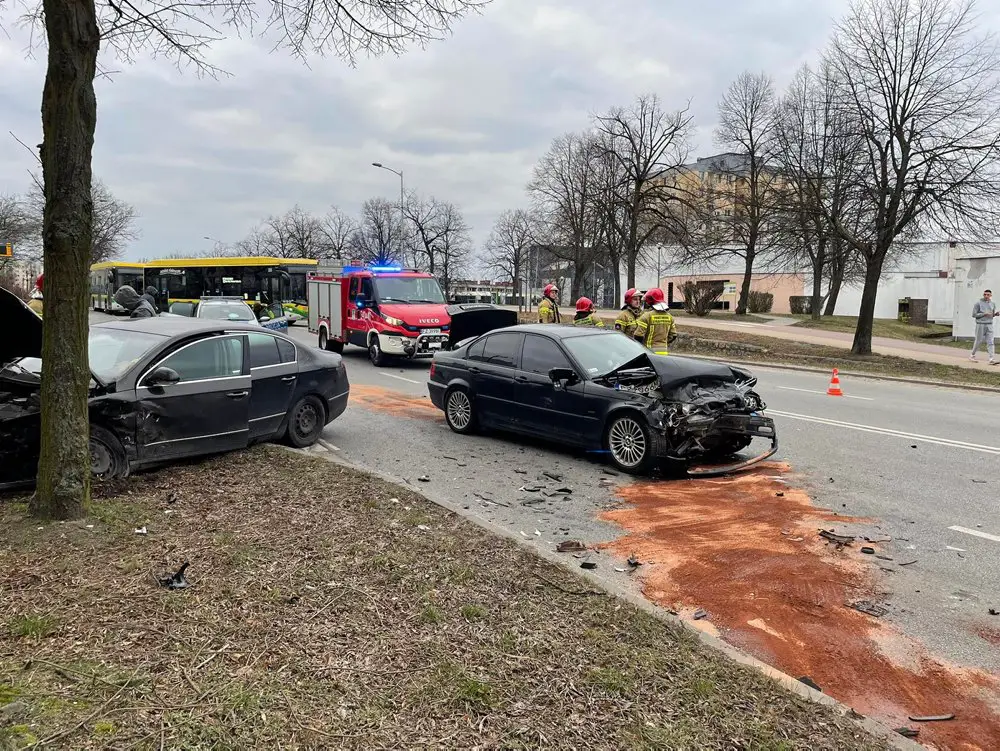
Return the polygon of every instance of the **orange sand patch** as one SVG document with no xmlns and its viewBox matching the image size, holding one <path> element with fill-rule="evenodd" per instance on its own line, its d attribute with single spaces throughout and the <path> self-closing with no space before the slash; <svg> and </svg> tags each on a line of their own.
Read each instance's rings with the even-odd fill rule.
<svg viewBox="0 0 1000 751">
<path fill-rule="evenodd" d="M 632 507 L 605 512 L 601 518 L 624 526 L 628 535 L 604 546 L 624 558 L 634 553 L 646 564 L 641 569 L 644 593 L 650 600 L 684 614 L 702 607 L 726 640 L 794 677 L 808 675 L 823 691 L 863 713 L 883 720 L 892 726 L 913 725 L 907 715 L 956 714 L 954 722 L 920 724 L 920 741 L 948 749 L 1000 749 L 1000 680 L 981 671 L 959 669 L 932 658 L 923 648 L 882 621 L 845 606 L 857 600 L 879 601 L 878 587 L 869 557 L 860 555 L 858 543 L 839 551 L 819 537 L 816 531 L 858 521 L 816 508 L 807 494 L 781 481 L 789 466 L 770 462 L 750 472 L 729 478 L 636 484 L 621 488 L 621 495 Z"/>
<path fill-rule="evenodd" d="M 354 403 L 359 403 L 366 408 L 395 416 L 421 419 L 444 420 L 443 413 L 432 405 L 428 397 L 415 397 L 399 392 L 384 388 L 365 385 L 351 385 L 350 400 Z"/>
</svg>

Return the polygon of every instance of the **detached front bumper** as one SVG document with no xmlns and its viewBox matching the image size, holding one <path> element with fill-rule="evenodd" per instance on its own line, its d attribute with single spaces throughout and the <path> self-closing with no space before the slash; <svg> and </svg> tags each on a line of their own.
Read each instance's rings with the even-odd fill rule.
<svg viewBox="0 0 1000 751">
<path fill-rule="evenodd" d="M 773 456 L 778 451 L 778 441 L 776 427 L 772 419 L 758 413 L 751 414 L 724 414 L 710 421 L 693 420 L 689 425 L 688 446 L 698 446 L 701 450 L 685 451 L 681 454 L 669 454 L 670 449 L 665 445 L 669 459 L 687 461 L 689 465 L 685 473 L 691 477 L 711 477 L 729 474 L 749 468 Z M 714 447 L 730 445 L 746 438 L 761 438 L 769 440 L 771 444 L 770 448 L 760 455 L 735 463 L 723 465 L 697 465 L 698 460 L 711 453 Z"/>
<path fill-rule="evenodd" d="M 449 337 L 447 332 L 423 333 L 414 337 L 405 336 L 401 334 L 391 333 L 379 333 L 379 344 L 382 351 L 388 355 L 413 358 L 424 357 L 432 357 L 434 353 L 443 350 Z"/>
</svg>

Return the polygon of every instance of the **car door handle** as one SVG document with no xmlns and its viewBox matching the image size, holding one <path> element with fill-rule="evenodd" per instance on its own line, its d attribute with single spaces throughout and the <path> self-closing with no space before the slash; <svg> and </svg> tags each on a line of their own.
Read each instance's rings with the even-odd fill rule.
<svg viewBox="0 0 1000 751">
<path fill-rule="evenodd" d="M 295 374 L 290 376 L 283 377 L 280 379 L 284 382 L 287 382 L 294 381 L 296 378 Z"/>
<path fill-rule="evenodd" d="M 514 378 L 515 382 L 524 383 L 526 383 L 530 380 L 525 376 L 517 376 Z"/>
<path fill-rule="evenodd" d="M 472 373 L 480 373 L 481 369 L 477 367 L 470 367 L 469 370 Z"/>
<path fill-rule="evenodd" d="M 241 398 L 248 396 L 249 391 L 239 391 L 235 392 L 228 392 L 224 395 L 227 397 L 236 399 Z"/>
</svg>

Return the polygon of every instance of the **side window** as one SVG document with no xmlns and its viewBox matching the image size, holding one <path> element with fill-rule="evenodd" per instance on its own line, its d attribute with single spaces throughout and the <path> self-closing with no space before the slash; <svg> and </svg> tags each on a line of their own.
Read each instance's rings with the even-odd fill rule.
<svg viewBox="0 0 1000 751">
<path fill-rule="evenodd" d="M 266 334 L 250 333 L 248 336 L 250 363 L 251 369 L 275 365 L 280 364 L 281 360 L 279 354 L 276 338 Z"/>
<path fill-rule="evenodd" d="M 472 344 L 468 350 L 467 359 L 479 361 L 484 359 L 485 338 L 482 338 Z"/>
<path fill-rule="evenodd" d="M 356 297 L 359 291 L 359 277 L 353 277 L 350 279 L 349 294 L 349 299 L 353 301 Z"/>
<path fill-rule="evenodd" d="M 553 368 L 572 368 L 570 361 L 556 343 L 545 337 L 534 335 L 527 335 L 524 343 L 521 360 L 521 370 L 534 373 L 545 375 Z"/>
<path fill-rule="evenodd" d="M 160 365 L 171 368 L 179 374 L 182 382 L 194 380 L 232 377 L 241 375 L 243 367 L 243 342 L 242 337 L 227 336 L 209 338 L 187 346 L 171 355 Z"/>
<path fill-rule="evenodd" d="M 490 364 L 512 367 L 517 367 L 520 347 L 524 336 L 518 333 L 497 333 L 486 338 L 484 361 Z"/>
<path fill-rule="evenodd" d="M 278 347 L 280 359 L 282 363 L 293 363 L 297 360 L 295 345 L 285 339 L 275 338 Z"/>
<path fill-rule="evenodd" d="M 364 277 L 361 281 L 361 292 L 364 294 L 367 301 L 374 301 L 374 287 L 372 277 Z"/>
</svg>

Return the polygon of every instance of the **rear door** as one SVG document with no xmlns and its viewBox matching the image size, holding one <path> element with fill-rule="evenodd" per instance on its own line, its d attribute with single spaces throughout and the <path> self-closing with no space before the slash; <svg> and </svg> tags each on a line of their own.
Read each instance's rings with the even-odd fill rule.
<svg viewBox="0 0 1000 751">
<path fill-rule="evenodd" d="M 481 354 L 474 359 L 471 352 L 468 364 L 480 417 L 485 423 L 501 428 L 516 429 L 520 417 L 514 381 L 520 358 L 520 352 L 524 337 L 522 333 L 502 332 L 486 336 Z"/>
<path fill-rule="evenodd" d="M 276 433 L 291 406 L 290 402 L 295 390 L 298 369 L 294 344 L 267 333 L 248 333 L 249 361 L 252 385 L 249 412 L 249 440 L 268 439 Z"/>
<path fill-rule="evenodd" d="M 141 461 L 155 461 L 228 451 L 244 447 L 248 444 L 251 382 L 246 355 L 246 336 L 242 334 L 207 335 L 184 344 L 153 364 L 138 380 L 136 389 L 139 406 L 137 448 Z M 178 372 L 181 381 L 173 384 L 156 385 L 148 382 L 149 373 L 162 366 Z"/>
<path fill-rule="evenodd" d="M 601 428 L 597 409 L 589 403 L 593 397 L 587 397 L 584 379 L 564 388 L 554 384 L 547 373 L 554 368 L 568 368 L 580 374 L 557 342 L 547 337 L 535 334 L 527 334 L 523 345 L 520 366 L 515 378 L 518 402 L 522 403 L 523 425 L 540 434 L 554 436 L 564 441 L 578 445 L 589 445 L 600 439 Z"/>
</svg>

